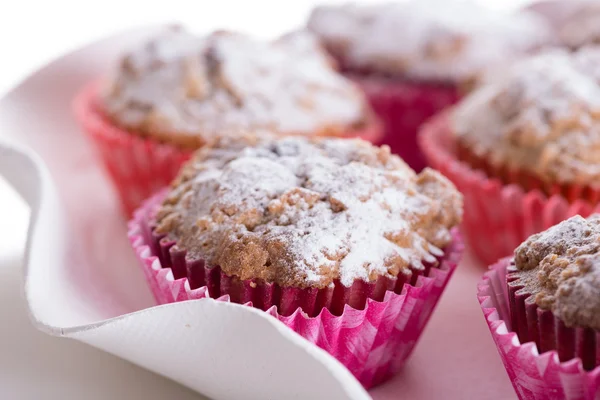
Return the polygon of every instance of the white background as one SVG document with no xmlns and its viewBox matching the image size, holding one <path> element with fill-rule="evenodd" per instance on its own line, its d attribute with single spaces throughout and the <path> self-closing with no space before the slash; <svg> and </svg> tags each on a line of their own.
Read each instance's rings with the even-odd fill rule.
<svg viewBox="0 0 600 400">
<path fill-rule="evenodd" d="M 306 0 L 276 1 L 223 0 L 117 1 L 65 1 L 0 0 L 0 94 L 8 90 L 40 66 L 68 51 L 111 33 L 134 26 L 164 22 L 181 22 L 196 31 L 209 31 L 216 28 L 231 28 L 267 37 L 301 26 L 315 2 Z M 78 343 L 45 336 L 30 327 L 21 293 L 20 265 L 28 218 L 28 209 L 0 177 L 0 399 L 32 399 L 42 395 L 47 399 L 145 398 L 150 399 L 175 398 L 179 400 L 199 398 L 186 389 L 120 360 Z M 521 0 L 479 0 L 493 8 L 513 7 L 526 1 Z"/>
</svg>

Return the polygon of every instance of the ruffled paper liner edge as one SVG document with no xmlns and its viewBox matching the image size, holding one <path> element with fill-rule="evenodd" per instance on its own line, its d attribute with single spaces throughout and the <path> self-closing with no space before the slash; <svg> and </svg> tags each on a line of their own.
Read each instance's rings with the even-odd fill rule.
<svg viewBox="0 0 600 400">
<path fill-rule="evenodd" d="M 456 145 L 451 130 L 449 110 L 436 116 L 422 126 L 419 135 L 419 144 L 430 165 L 450 179 L 463 194 L 465 212 L 462 227 L 466 239 L 475 254 L 486 264 L 490 264 L 501 258 L 509 255 L 527 238 L 575 215 L 587 216 L 600 210 L 600 204 L 593 204 L 588 201 L 580 199 L 570 202 L 559 194 L 548 196 L 539 190 L 527 191 L 517 184 L 504 184 L 499 179 L 488 177 L 483 170 L 474 169 L 467 163 L 460 160 L 456 153 Z"/>
<path fill-rule="evenodd" d="M 420 276 L 414 285 L 405 284 L 401 294 L 387 290 L 382 301 L 367 299 L 364 309 L 358 310 L 345 303 L 340 316 L 333 315 L 327 308 L 323 308 L 316 316 L 310 317 L 298 307 L 288 316 L 281 315 L 273 305 L 265 311 L 308 340 L 327 351 L 351 371 L 366 389 L 384 381 L 397 372 L 411 353 L 460 259 L 464 250 L 460 234 L 454 229 L 453 240 L 437 268 L 431 268 L 429 277 Z M 153 209 L 165 195 L 161 192 L 145 202 L 130 222 L 128 235 L 154 296 L 159 304 L 198 299 L 210 299 L 207 287 L 192 289 L 186 276 L 175 280 L 172 269 L 162 267 L 159 259 L 151 249 L 151 239 L 144 235 L 144 222 Z M 220 301 L 231 301 L 229 294 L 214 299 Z M 252 302 L 245 302 L 246 306 L 252 306 Z M 244 282 L 244 287 L 249 286 L 249 282 Z"/>
<path fill-rule="evenodd" d="M 549 310 L 543 310 L 534 302 L 526 301 L 533 295 L 524 290 L 524 285 L 519 284 L 518 268 L 512 262 L 507 268 L 507 279 L 510 316 L 512 330 L 517 334 L 521 342 L 527 342 L 532 341 L 536 343 L 538 349 L 541 353 L 553 350 L 557 351 L 560 361 L 568 361 L 574 358 L 581 358 L 583 367 L 587 370 L 591 370 L 599 365 L 597 361 L 598 349 L 597 343 L 599 336 L 597 332 L 592 329 L 574 328 L 567 327 L 564 322 L 557 317 Z"/>
<path fill-rule="evenodd" d="M 457 158 L 471 166 L 472 168 L 482 170 L 489 177 L 493 177 L 499 180 L 505 185 L 514 184 L 522 187 L 524 191 L 528 192 L 538 190 L 548 197 L 555 195 L 562 196 L 567 202 L 572 203 L 578 200 L 585 201 L 594 204 L 600 202 L 600 188 L 595 188 L 587 185 L 573 184 L 564 184 L 545 182 L 532 174 L 509 165 L 493 165 L 488 161 L 491 157 L 476 155 L 460 143 L 456 143 L 457 154 Z"/>
<path fill-rule="evenodd" d="M 171 182 L 178 172 L 182 164 L 190 158 L 193 152 L 130 133 L 123 129 L 113 124 L 101 113 L 97 109 L 95 102 L 97 92 L 98 82 L 92 82 L 84 87 L 76 96 L 73 103 L 73 109 L 75 117 L 85 133 L 91 140 L 99 155 L 102 162 L 117 190 L 124 213 L 128 216 L 147 198 Z"/>
<path fill-rule="evenodd" d="M 548 351 L 540 354 L 535 342 L 521 343 L 516 333 L 510 330 L 510 313 L 508 289 L 506 283 L 507 268 L 511 262 L 511 258 L 505 258 L 493 265 L 478 284 L 477 297 L 491 334 L 510 379 L 517 394 L 521 400 L 555 399 L 588 400 L 597 399 L 600 394 L 600 366 L 588 372 L 583 368 L 582 359 L 575 358 L 561 363 L 557 351 Z"/>
</svg>

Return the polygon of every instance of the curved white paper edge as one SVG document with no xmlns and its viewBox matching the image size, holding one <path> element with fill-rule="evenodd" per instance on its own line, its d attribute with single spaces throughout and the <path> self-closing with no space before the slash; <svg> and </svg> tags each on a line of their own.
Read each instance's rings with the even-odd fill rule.
<svg viewBox="0 0 600 400">
<path fill-rule="evenodd" d="M 32 321 L 37 328 L 49 334 L 74 338 L 111 353 L 172 379 L 214 398 L 285 398 L 370 399 L 369 395 L 347 369 L 321 349 L 311 344 L 267 314 L 251 308 L 234 304 L 214 301 L 190 301 L 154 307 L 85 325 L 62 326 L 54 324 L 45 312 L 48 306 L 32 298 L 29 288 L 32 277 L 42 280 L 49 263 L 62 261 L 69 245 L 68 232 L 56 230 L 67 226 L 57 191 L 43 162 L 34 152 L 21 146 L 0 142 L 0 171 L 28 203 L 32 210 L 26 248 L 24 272 L 25 292 Z M 29 82 L 39 79 L 49 69 L 75 53 L 121 40 L 132 35 L 145 34 L 156 28 L 148 28 L 114 36 L 85 47 L 58 59 L 33 74 L 10 92 L 8 96 L 24 91 Z M 48 235 L 61 238 L 61 246 L 45 246 Z M 197 321 L 211 321 L 207 325 Z"/>
</svg>

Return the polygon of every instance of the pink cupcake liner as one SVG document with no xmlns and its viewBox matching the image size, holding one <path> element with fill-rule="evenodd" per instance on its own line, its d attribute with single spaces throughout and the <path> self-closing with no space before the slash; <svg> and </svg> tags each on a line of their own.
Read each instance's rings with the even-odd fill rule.
<svg viewBox="0 0 600 400">
<path fill-rule="evenodd" d="M 458 143 L 456 149 L 457 158 L 472 166 L 473 168 L 482 170 L 487 176 L 497 178 L 505 184 L 517 184 L 527 191 L 538 190 L 547 195 L 559 195 L 566 199 L 569 203 L 579 200 L 584 200 L 592 204 L 597 204 L 600 200 L 600 188 L 581 185 L 552 183 L 543 181 L 531 173 L 517 169 L 511 166 L 497 165 L 493 165 L 487 161 L 490 157 L 481 156 L 477 156 L 463 146 Z"/>
<path fill-rule="evenodd" d="M 460 259 L 464 248 L 460 235 L 455 230 L 452 243 L 447 249 L 438 266 L 427 269 L 425 273 L 407 282 L 400 291 L 392 280 L 381 280 L 374 284 L 358 283 L 349 288 L 338 285 L 328 290 L 301 290 L 270 285 L 251 280 L 243 281 L 225 276 L 217 266 L 209 269 L 200 261 L 186 262 L 184 253 L 174 249 L 172 245 L 153 234 L 149 221 L 153 212 L 164 196 L 162 192 L 147 201 L 135 214 L 129 225 L 129 237 L 153 294 L 159 304 L 196 299 L 215 298 L 220 301 L 231 301 L 261 308 L 312 343 L 324 349 L 349 369 L 358 380 L 367 388 L 377 385 L 392 376 L 404 363 L 411 353 Z M 371 295 L 377 296 L 380 301 L 367 297 Z"/>
<path fill-rule="evenodd" d="M 541 310 L 535 302 L 525 301 L 533 295 L 522 290 L 524 286 L 517 283 L 519 278 L 518 270 L 512 262 L 507 269 L 507 279 L 511 327 L 522 343 L 531 341 L 535 342 L 540 352 L 555 350 L 558 354 L 560 361 L 567 361 L 579 357 L 585 370 L 590 370 L 599 365 L 600 351 L 600 335 L 594 329 L 572 328 L 568 327 L 549 310 Z"/>
<path fill-rule="evenodd" d="M 85 133 L 90 137 L 98 152 L 102 161 L 118 192 L 124 213 L 129 216 L 148 197 L 165 186 L 169 185 L 178 172 L 181 166 L 193 153 L 189 150 L 184 150 L 146 138 L 132 134 L 112 124 L 98 109 L 95 103 L 98 91 L 98 83 L 94 82 L 84 88 L 76 97 L 74 103 L 74 112 Z"/>
<path fill-rule="evenodd" d="M 83 130 L 88 134 L 99 153 L 103 164 L 108 172 L 118 192 L 124 213 L 129 216 L 141 205 L 143 201 L 160 189 L 170 184 L 177 174 L 181 166 L 191 155 L 193 151 L 137 135 L 115 125 L 100 112 L 96 104 L 99 82 L 91 82 L 76 97 L 74 101 L 74 113 Z M 358 137 L 377 144 L 383 134 L 383 126 L 379 121 L 375 121 L 363 129 L 348 133 L 345 137 Z"/>
<path fill-rule="evenodd" d="M 574 358 L 561 363 L 559 354 L 556 350 L 546 351 L 540 355 L 535 341 L 523 343 L 512 329 L 509 294 L 507 287 L 507 268 L 512 261 L 507 257 L 491 267 L 478 286 L 478 298 L 492 336 L 516 392 L 521 400 L 561 399 L 576 400 L 595 400 L 600 398 L 600 366 L 586 372 L 580 358 Z M 538 315 L 538 337 L 543 331 L 551 336 L 558 335 L 565 348 L 579 346 L 582 333 L 575 329 L 571 330 L 552 321 L 547 321 L 547 314 L 535 311 Z M 569 357 L 575 353 L 571 351 Z"/>
<path fill-rule="evenodd" d="M 385 126 L 385 133 L 380 144 L 385 144 L 389 145 L 393 153 L 397 154 L 418 173 L 428 164 L 417 144 L 417 133 L 420 126 L 433 115 L 458 101 L 460 97 L 460 92 L 457 86 L 451 84 L 415 82 L 390 78 L 365 75 L 357 75 L 349 74 L 350 78 L 354 80 L 362 89 L 368 98 L 372 107 Z"/>
<path fill-rule="evenodd" d="M 463 194 L 465 211 L 462 228 L 468 243 L 476 256 L 486 264 L 490 264 L 501 258 L 509 255 L 527 238 L 577 214 L 585 217 L 600 210 L 600 204 L 581 199 L 570 202 L 563 196 L 559 194 L 548 196 L 538 189 L 528 191 L 518 184 L 504 184 L 498 179 L 488 177 L 483 170 L 475 169 L 458 158 L 456 145 L 451 129 L 448 112 L 444 112 L 423 125 L 419 135 L 419 144 L 432 167 L 438 170 L 452 181 Z M 584 189 L 572 189 L 583 193 Z"/>
</svg>

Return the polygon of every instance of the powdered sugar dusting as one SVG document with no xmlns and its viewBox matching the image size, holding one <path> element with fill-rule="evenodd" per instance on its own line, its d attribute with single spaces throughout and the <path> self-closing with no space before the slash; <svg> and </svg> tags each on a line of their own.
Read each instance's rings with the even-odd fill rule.
<svg viewBox="0 0 600 400">
<path fill-rule="evenodd" d="M 558 50 L 546 52 L 518 62 L 499 76 L 488 79 L 485 86 L 474 93 L 457 107 L 454 119 L 456 132 L 461 141 L 477 155 L 491 157 L 492 163 L 507 163 L 532 172 L 544 180 L 556 182 L 573 182 L 584 183 L 595 182 L 600 176 L 600 124 L 600 48 L 585 48 L 574 53 Z"/>
<path fill-rule="evenodd" d="M 238 33 L 218 32 L 205 37 L 196 37 L 179 28 L 169 31 L 127 54 L 121 63 L 105 91 L 104 104 L 107 113 L 120 124 L 143 132 L 201 136 L 206 140 L 218 134 L 252 128 L 264 128 L 283 133 L 306 134 L 318 134 L 328 130 L 344 130 L 364 123 L 367 117 L 366 101 L 358 89 L 333 69 L 327 56 L 313 37 L 306 33 L 289 35 L 272 42 L 261 41 Z"/>
<path fill-rule="evenodd" d="M 430 169 L 418 176 L 397 157 L 389 154 L 389 148 L 380 149 L 360 140 L 310 140 L 299 138 L 269 140 L 252 138 L 252 143 L 220 143 L 215 148 L 202 151 L 186 166 L 159 214 L 159 229 L 172 236 L 191 256 L 205 258 L 228 273 L 244 279 L 260 278 L 286 286 L 326 286 L 338 279 L 347 287 L 357 279 L 371 281 L 380 276 L 394 276 L 400 273 L 409 273 L 408 265 L 418 265 L 447 244 L 450 239 L 449 230 L 460 222 L 462 214 L 462 198 L 449 181 Z"/>
<path fill-rule="evenodd" d="M 558 37 L 562 45 L 575 49 L 588 45 L 596 44 L 600 44 L 600 4 L 596 1 L 574 1 L 569 4 L 574 10 L 570 12 L 567 16 L 557 23 Z"/>
<path fill-rule="evenodd" d="M 515 250 L 515 265 L 520 271 L 513 274 L 519 278 L 523 276 L 517 283 L 525 285 L 525 291 L 534 295 L 535 302 L 543 309 L 549 309 L 569 326 L 579 326 L 600 329 L 600 259 L 600 213 L 585 219 L 580 216 L 573 217 L 541 233 L 532 236 Z"/>
<path fill-rule="evenodd" d="M 387 73 L 403 75 L 422 79 L 460 81 L 473 78 L 485 68 L 516 59 L 537 48 L 552 42 L 552 34 L 548 25 L 540 17 L 523 11 L 517 14 L 504 14 L 468 1 L 454 0 L 414 0 L 404 3 L 390 3 L 371 5 L 348 4 L 341 6 L 325 6 L 316 8 L 309 19 L 308 28 L 318 34 L 329 48 L 347 64 L 356 68 L 368 68 Z"/>
</svg>

